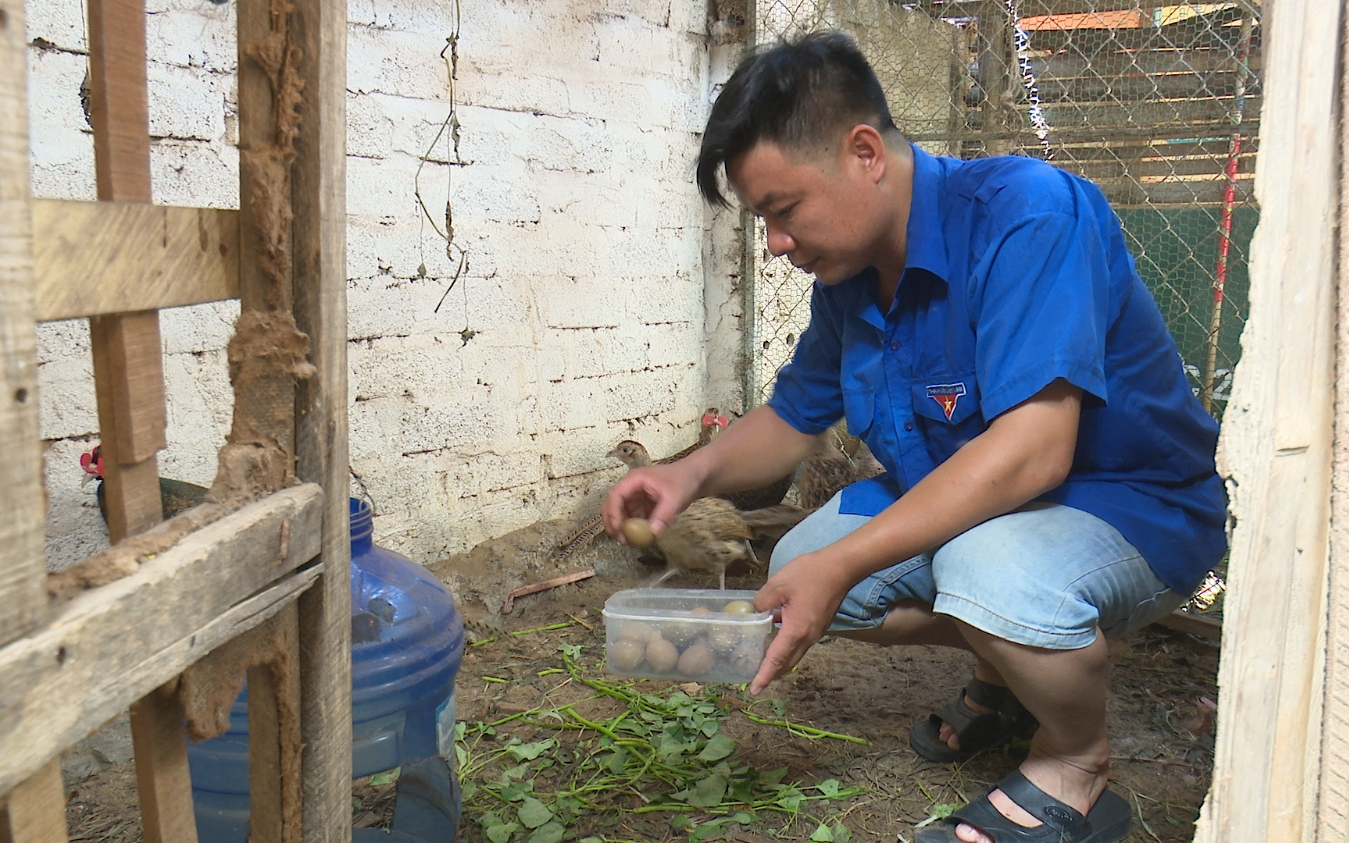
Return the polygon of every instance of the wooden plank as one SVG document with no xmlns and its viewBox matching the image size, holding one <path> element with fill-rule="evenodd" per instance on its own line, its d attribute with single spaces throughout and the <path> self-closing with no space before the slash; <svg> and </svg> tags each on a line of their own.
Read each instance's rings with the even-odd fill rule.
<svg viewBox="0 0 1349 843">
<path fill-rule="evenodd" d="M 165 446 L 166 411 L 157 313 L 149 312 L 128 317 L 102 316 L 91 321 L 91 341 L 103 452 L 105 508 L 112 542 L 142 531 L 161 520 L 156 453 Z M 90 121 L 93 128 L 98 196 L 101 201 L 150 202 L 150 184 L 144 0 L 89 0 Z"/>
<path fill-rule="evenodd" d="M 1095 53 L 1062 52 L 1044 56 L 1030 56 L 1029 61 L 1033 75 L 1039 80 L 1054 77 L 1077 77 L 1093 75 L 1108 78 L 1121 75 L 1142 74 L 1207 73 L 1217 71 L 1236 71 L 1235 42 L 1231 48 L 1187 49 L 1179 48 Z M 1257 75 L 1263 68 L 1260 54 L 1256 51 L 1248 59 L 1247 68 Z"/>
<path fill-rule="evenodd" d="M 249 668 L 248 675 L 250 810 L 250 843 L 287 843 L 300 840 L 301 804 L 301 736 L 297 714 L 299 710 L 298 645 L 298 616 L 293 603 L 269 621 L 285 645 L 286 658 Z"/>
<path fill-rule="evenodd" d="M 240 205 L 241 209 L 240 240 L 242 274 L 240 282 L 242 306 L 247 309 L 271 309 L 284 303 L 268 306 L 268 282 L 263 274 L 261 256 L 264 249 L 256 205 L 263 198 L 256 195 L 255 179 L 266 176 L 259 172 L 260 163 L 253 153 L 264 149 L 273 142 L 275 131 L 271 81 L 266 70 L 245 53 L 247 46 L 267 38 L 271 30 L 271 0 L 240 0 L 238 7 L 238 36 L 239 54 L 237 79 L 238 93 L 240 164 Z"/>
<path fill-rule="evenodd" d="M 1082 28 L 1067 30 L 1036 30 L 1028 32 L 1030 50 L 1037 53 L 1048 52 L 1076 53 L 1087 56 L 1106 55 L 1123 51 L 1140 52 L 1181 48 L 1189 50 L 1234 50 L 1239 38 L 1239 27 L 1214 26 L 1211 22 L 1198 18 L 1158 28 L 1122 28 L 1118 29 Z M 1263 26 L 1256 29 L 1253 38 L 1253 52 L 1260 52 Z M 1231 20 L 1237 19 L 1235 15 L 1228 15 Z M 1022 19 L 1028 16 L 1023 10 Z"/>
<path fill-rule="evenodd" d="M 1327 600 L 1326 688 L 1324 698 L 1324 735 L 1319 758 L 1320 774 L 1316 840 L 1327 842 L 1349 840 L 1349 434 L 1340 426 L 1335 435 L 1331 502 L 1330 567 Z M 1335 389 L 1338 408 L 1349 406 L 1349 369 L 1345 349 L 1349 349 L 1349 237 L 1338 237 L 1336 277 L 1337 300 L 1338 360 Z M 1337 201 L 1341 232 L 1349 216 L 1349 170 L 1343 163 L 1349 160 L 1349 124 L 1342 119 L 1336 124 L 1340 166 Z M 1349 63 L 1342 56 L 1338 70 L 1340 115 L 1349 107 Z M 1341 16 L 1341 45 L 1349 38 L 1349 16 Z"/>
<path fill-rule="evenodd" d="M 17 785 L 8 795 L 8 802 L 0 813 L 0 843 L 65 843 L 68 839 L 65 812 L 65 797 L 59 759 L 54 759 L 35 771 L 31 777 Z"/>
<path fill-rule="evenodd" d="M 1055 156 L 1076 162 L 1115 161 L 1170 160 L 1180 158 L 1227 158 L 1231 141 L 1225 137 L 1217 140 L 1184 140 L 1168 142 L 1155 142 L 1137 139 L 1130 139 L 1106 145 L 1055 145 Z M 1242 155 L 1254 156 L 1258 149 L 1258 137 L 1246 137 L 1243 130 Z"/>
<path fill-rule="evenodd" d="M 0 454 L 5 455 L 0 461 L 0 645 L 14 639 L 42 621 L 46 617 L 43 522 L 45 494 L 41 482 L 37 418 L 32 239 L 29 199 L 29 161 L 25 23 L 23 0 L 0 0 L 0 114 L 6 115 L 0 121 Z"/>
<path fill-rule="evenodd" d="M 96 179 L 99 199 L 109 201 L 151 202 L 149 159 L 148 102 L 146 82 L 145 0 L 88 0 L 90 121 L 94 134 Z"/>
<path fill-rule="evenodd" d="M 1330 4 L 1319 0 L 1282 0 L 1265 6 L 1266 98 L 1255 187 L 1262 214 L 1250 248 L 1250 309 L 1220 442 L 1220 467 L 1227 477 L 1235 526 L 1224 612 L 1224 636 L 1219 678 L 1223 714 L 1218 720 L 1211 790 L 1196 828 L 1196 843 L 1313 840 L 1322 730 L 1335 363 L 1334 256 L 1338 146 L 1327 106 L 1335 101 L 1339 29 Z"/>
<path fill-rule="evenodd" d="M 1191 137 L 1230 134 L 1232 124 L 1230 116 L 1235 106 L 1235 98 L 1230 96 L 1192 100 L 1150 101 L 1086 103 L 1048 103 L 1043 109 L 1045 118 L 1051 128 L 1051 141 L 1057 130 L 1071 130 L 1089 128 L 1108 137 L 1112 127 L 1185 127 L 1192 132 Z M 1264 97 L 1246 96 L 1243 111 L 1248 115 L 1259 114 Z"/>
<path fill-rule="evenodd" d="M 184 706 L 172 686 L 163 686 L 152 691 L 130 706 L 130 720 L 136 766 L 138 795 L 141 809 L 144 843 L 196 843 L 197 837 L 188 764 Z"/>
<path fill-rule="evenodd" d="M 305 843 L 337 843 L 350 840 L 350 537 L 348 525 L 348 454 L 346 334 L 346 30 L 346 4 L 315 0 L 295 0 L 295 34 L 302 52 L 300 71 L 307 101 L 296 143 L 297 159 L 293 175 L 295 270 L 294 310 L 299 328 L 310 336 L 317 376 L 301 383 L 296 391 L 298 474 L 302 479 L 321 483 L 326 491 L 322 557 L 329 575 L 300 599 L 301 681 Z"/>
<path fill-rule="evenodd" d="M 1084 162 L 1062 155 L 1057 155 L 1051 163 L 1095 181 L 1126 178 L 1143 181 L 1193 176 L 1206 176 L 1220 182 L 1225 178 L 1227 157 L 1193 158 L 1179 157 L 1129 161 L 1125 160 Z M 1243 154 L 1237 158 L 1237 172 L 1240 177 L 1250 178 L 1255 169 L 1255 156 Z"/>
<path fill-rule="evenodd" d="M 1163 75 L 1127 74 L 1111 75 L 1095 74 L 1073 77 L 1037 77 L 1037 88 L 1042 104 L 1062 104 L 1076 102 L 1130 103 L 1163 99 L 1234 98 L 1238 85 L 1238 74 L 1233 72 L 1189 72 Z M 1248 97 L 1260 95 L 1259 79 L 1247 78 L 1245 93 Z"/>
<path fill-rule="evenodd" d="M 248 757 L 250 804 L 250 843 L 282 843 L 282 789 L 281 728 L 280 724 L 278 690 L 270 665 L 259 665 L 248 670 L 248 708 L 249 718 Z"/>
<path fill-rule="evenodd" d="M 1139 0 L 1023 0 L 1018 6 L 1020 13 L 1023 17 L 1028 16 L 1055 14 L 1081 14 L 1095 12 L 1125 10 L 1140 8 L 1152 8 Z M 965 1 L 957 4 L 944 3 L 943 6 L 959 5 L 966 6 Z M 1258 0 L 1251 0 L 1253 5 Z"/>
<path fill-rule="evenodd" d="M 82 594 L 60 608 L 46 628 L 0 649 L 0 794 L 15 785 L 67 747 L 88 735 L 141 697 L 173 678 L 216 646 L 259 624 L 311 583 L 316 573 L 287 574 L 319 554 L 323 496 L 317 485 L 305 484 L 269 496 L 189 535 L 172 548 L 143 563 L 137 573 Z"/>
<path fill-rule="evenodd" d="M 1131 179 L 1103 180 L 1096 183 L 1115 207 L 1168 205 L 1199 206 L 1219 206 L 1224 200 L 1225 181 L 1219 178 L 1200 181 L 1185 181 L 1171 180 L 1148 184 L 1141 184 Z M 1253 180 L 1244 178 L 1236 181 L 1235 204 L 1240 205 L 1254 203 Z"/>
<path fill-rule="evenodd" d="M 113 452 L 121 465 L 128 465 L 152 459 L 158 451 L 166 447 L 165 431 L 167 420 L 165 404 L 161 345 L 157 310 L 148 310 L 130 314 L 94 317 L 90 322 L 96 354 L 94 371 L 96 379 L 104 374 L 105 393 L 115 420 L 115 451 L 108 448 L 110 438 L 106 433 L 103 438 L 105 462 Z M 159 492 L 156 480 L 154 491 L 156 510 Z"/>
<path fill-rule="evenodd" d="M 161 206 L 147 204 L 36 199 L 32 201 L 34 267 L 38 322 L 191 305 L 238 297 L 239 270 L 238 211 L 231 210 Z"/>
<path fill-rule="evenodd" d="M 1187 633 L 1214 640 L 1221 640 L 1222 622 L 1216 619 L 1202 616 L 1180 610 L 1176 610 L 1156 622 L 1158 625 L 1181 632 Z"/>
</svg>

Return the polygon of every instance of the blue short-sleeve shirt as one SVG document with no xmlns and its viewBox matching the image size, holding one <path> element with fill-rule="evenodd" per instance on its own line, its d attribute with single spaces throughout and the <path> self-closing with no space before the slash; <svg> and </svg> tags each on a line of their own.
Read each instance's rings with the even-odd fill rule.
<svg viewBox="0 0 1349 843">
<path fill-rule="evenodd" d="M 769 405 L 794 428 L 808 434 L 821 433 L 840 418 L 869 446 L 887 473 L 843 490 L 842 512 L 875 516 L 989 425 L 990 421 L 1061 378 L 1084 391 L 1074 463 L 1066 481 L 1040 498 L 1085 510 L 1117 528 L 1170 588 L 1188 592 L 1225 553 L 1225 493 L 1213 463 L 1218 427 L 1190 390 L 1180 356 L 1152 297 L 1138 276 L 1116 216 L 1099 189 L 1087 181 L 1032 158 L 1004 157 L 966 161 L 933 157 L 914 146 L 914 184 L 907 233 L 907 263 L 893 303 L 884 314 L 876 304 L 877 276 L 871 268 L 837 285 L 814 285 L 811 325 L 801 336 L 794 358 L 780 373 Z"/>
</svg>

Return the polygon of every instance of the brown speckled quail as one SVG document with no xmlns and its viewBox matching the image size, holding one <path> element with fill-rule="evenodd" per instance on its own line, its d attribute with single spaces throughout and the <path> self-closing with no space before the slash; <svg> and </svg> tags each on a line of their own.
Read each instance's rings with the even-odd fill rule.
<svg viewBox="0 0 1349 843">
<path fill-rule="evenodd" d="M 742 510 L 755 510 L 775 506 L 781 503 L 793 483 L 794 474 L 790 472 L 778 480 L 765 486 L 743 491 L 726 493 L 718 496 L 728 501 L 736 508 Z M 619 459 L 631 468 L 650 466 L 652 463 L 646 448 L 635 440 L 624 440 L 607 455 Z M 667 460 L 658 461 L 658 465 L 676 461 L 672 458 Z"/>
<path fill-rule="evenodd" d="M 835 426 L 818 437 L 818 444 L 799 468 L 796 479 L 797 502 L 803 509 L 813 510 L 822 506 L 846 485 L 880 474 L 884 470 L 863 443 L 853 437 L 849 437 Z M 854 455 L 850 455 L 848 445 L 855 445 Z"/>
<path fill-rule="evenodd" d="M 555 564 L 564 560 L 585 546 L 603 531 L 603 522 L 597 513 L 588 518 L 563 540 L 550 562 Z M 659 464 L 673 463 L 712 441 L 728 424 L 727 419 L 721 415 L 717 407 L 709 407 L 702 417 L 699 435 L 695 443 L 675 454 L 655 461 Z M 606 455 L 618 459 L 629 467 L 644 466 L 653 464 L 644 446 L 633 440 L 624 440 Z"/>
<path fill-rule="evenodd" d="M 694 501 L 656 538 L 654 548 L 670 567 L 651 584 L 656 585 L 679 573 L 705 572 L 718 575 L 721 589 L 725 589 L 725 569 L 733 562 L 745 560 L 760 568 L 750 543 L 752 532 L 733 505 L 721 498 L 701 498 Z"/>
<path fill-rule="evenodd" d="M 725 589 L 725 571 L 732 563 L 743 560 L 759 570 L 763 567 L 754 552 L 750 540 L 768 537 L 777 538 L 809 514 L 796 506 L 782 505 L 746 512 L 739 511 L 729 502 L 719 498 L 701 498 L 693 501 L 656 539 L 653 548 L 670 566 L 652 585 L 656 585 L 677 574 L 702 572 L 716 574 L 721 588 Z"/>
</svg>

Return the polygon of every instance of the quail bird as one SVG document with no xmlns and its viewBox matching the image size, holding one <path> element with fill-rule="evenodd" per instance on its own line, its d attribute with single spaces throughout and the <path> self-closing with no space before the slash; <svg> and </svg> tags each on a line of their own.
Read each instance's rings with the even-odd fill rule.
<svg viewBox="0 0 1349 843">
<path fill-rule="evenodd" d="M 844 433 L 839 424 L 819 436 L 815 448 L 799 468 L 796 479 L 797 504 L 804 509 L 813 510 L 822 506 L 847 485 L 880 474 L 884 470 L 861 441 Z"/>
<path fill-rule="evenodd" d="M 667 562 L 668 569 L 651 584 L 656 585 L 679 573 L 709 573 L 718 575 L 720 587 L 724 590 L 726 568 L 733 563 L 743 560 L 759 570 L 763 567 L 754 552 L 751 540 L 768 536 L 778 537 L 808 514 L 796 506 L 781 505 L 748 512 L 740 512 L 729 502 L 720 498 L 701 498 L 694 501 L 670 523 L 663 533 L 655 538 L 651 548 Z"/>
<path fill-rule="evenodd" d="M 716 407 L 709 407 L 702 417 L 699 435 L 695 443 L 675 454 L 656 461 L 657 465 L 673 463 L 712 441 L 729 423 Z M 587 519 L 565 538 L 550 561 L 554 563 L 561 562 L 585 546 L 602 532 L 603 524 L 600 516 L 596 514 Z M 629 467 L 650 465 L 652 462 L 645 447 L 633 440 L 624 440 L 607 455 L 618 459 Z"/>
</svg>

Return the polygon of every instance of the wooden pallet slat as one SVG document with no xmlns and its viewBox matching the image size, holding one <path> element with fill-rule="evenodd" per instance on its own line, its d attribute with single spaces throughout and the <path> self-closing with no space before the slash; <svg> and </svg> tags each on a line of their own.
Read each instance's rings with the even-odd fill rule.
<svg viewBox="0 0 1349 843">
<path fill-rule="evenodd" d="M 295 604 L 291 604 L 269 621 L 274 638 L 285 643 L 288 657 L 249 668 L 248 675 L 250 814 L 250 843 L 280 843 L 298 839 L 302 817 L 299 773 L 301 746 L 299 725 L 298 618 Z"/>
<path fill-rule="evenodd" d="M 0 543 L 0 645 L 8 643 L 46 618 L 43 522 L 43 490 L 41 486 L 36 397 L 36 349 L 32 288 L 33 264 L 29 193 L 29 152 L 27 128 L 26 38 L 22 0 L 0 0 L 0 114 L 5 115 L 0 121 L 0 455 Z"/>
<path fill-rule="evenodd" d="M 75 597 L 59 609 L 46 627 L 0 650 L 0 745 L 0 795 L 63 750 L 97 729 L 146 694 L 169 681 L 214 648 L 261 623 L 309 587 L 318 576 L 313 568 L 291 575 L 287 574 L 318 556 L 325 498 L 317 485 L 303 484 L 267 497 L 186 536 L 173 547 L 142 563 L 139 572 Z"/>
<path fill-rule="evenodd" d="M 350 536 L 348 524 L 348 467 L 346 273 L 346 4 L 318 0 L 295 0 L 294 35 L 302 53 L 299 70 L 308 100 L 296 141 L 297 161 L 293 174 L 295 277 L 309 282 L 294 286 L 296 324 L 311 337 L 312 360 L 319 374 L 297 386 L 297 472 L 302 479 L 322 484 L 326 492 L 322 558 L 329 573 L 300 599 L 303 772 L 304 843 L 333 843 L 350 840 L 351 715 L 350 636 Z"/>
<path fill-rule="evenodd" d="M 66 843 L 68 836 L 65 814 L 65 799 L 59 761 L 55 759 L 40 767 L 31 777 L 15 786 L 8 795 L 8 803 L 0 812 L 0 843 Z"/>
<path fill-rule="evenodd" d="M 154 310 L 129 316 L 109 315 L 91 319 L 91 341 L 103 452 L 105 513 L 113 543 L 162 521 L 158 486 L 157 451 L 163 448 L 167 415 L 158 316 Z M 145 18 L 144 0 L 89 0 L 90 121 L 93 128 L 98 196 L 100 200 L 149 203 L 151 199 L 150 183 Z"/>
<path fill-rule="evenodd" d="M 235 298 L 239 295 L 238 211 L 230 210 L 160 206 L 141 203 L 90 202 L 35 199 L 32 203 L 37 321 L 45 321 L 183 306 Z"/>
<path fill-rule="evenodd" d="M 141 808 L 144 843 L 196 843 L 197 837 L 183 724 L 185 716 L 183 704 L 172 688 L 161 686 L 131 705 L 130 717 L 137 776 L 137 790 Z"/>
<path fill-rule="evenodd" d="M 12 423 L 0 392 L 0 434 L 32 449 L 30 480 L 38 481 L 32 328 L 36 321 L 89 316 L 104 454 L 104 492 L 113 549 L 52 578 L 53 589 L 96 585 L 51 612 L 45 628 L 19 614 L 24 600 L 44 608 L 40 512 L 25 522 L 33 547 L 6 541 L 0 569 L 0 610 L 18 625 L 0 627 L 0 645 L 0 795 L 51 811 L 2 813 L 0 842 L 47 843 L 65 839 L 57 754 L 130 706 L 146 843 L 193 842 L 195 829 L 184 743 L 184 710 L 173 678 L 230 643 L 248 655 L 260 628 L 272 648 L 250 672 L 250 700 L 256 716 L 250 771 L 255 795 L 252 837 L 257 840 L 338 842 L 350 838 L 349 543 L 346 523 L 345 242 L 345 8 L 318 0 L 242 0 L 239 11 L 242 211 L 152 207 L 150 189 L 144 0 L 88 0 L 90 92 L 99 204 L 30 200 L 25 119 L 0 128 L 0 389 L 12 385 L 15 360 L 28 380 L 13 392 L 28 414 L 28 428 Z M 250 325 L 286 325 L 294 284 L 305 301 L 293 314 L 314 341 L 315 378 L 293 396 L 252 393 L 236 383 L 236 423 L 263 425 L 282 453 L 320 483 L 287 488 L 221 518 L 232 504 L 212 504 L 161 526 L 156 454 L 165 446 L 166 411 L 158 308 L 240 297 L 244 310 L 270 312 Z M 5 114 L 23 116 L 26 81 L 22 0 L 0 0 L 0 102 Z M 16 482 L 0 493 L 0 516 L 13 501 L 39 501 Z M 300 161 L 292 167 L 290 116 L 303 114 Z M 296 605 L 312 587 L 302 625 Z M 276 56 L 301 79 L 277 73 Z M 287 390 L 284 373 L 267 389 Z M 208 660 L 199 670 L 222 669 Z"/>
</svg>

